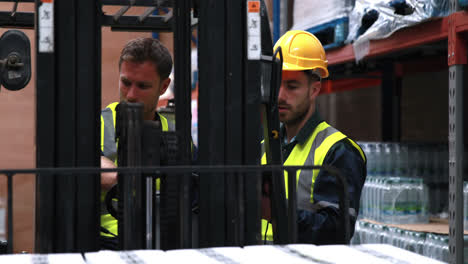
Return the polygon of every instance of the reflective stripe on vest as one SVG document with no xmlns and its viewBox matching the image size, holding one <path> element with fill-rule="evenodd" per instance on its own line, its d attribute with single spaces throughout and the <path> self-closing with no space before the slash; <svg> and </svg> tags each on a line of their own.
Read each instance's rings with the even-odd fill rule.
<svg viewBox="0 0 468 264">
<path fill-rule="evenodd" d="M 116 102 L 108 105 L 105 109 L 101 111 L 101 150 L 105 156 L 113 161 L 117 166 L 117 148 L 118 144 L 115 140 L 116 107 L 120 103 Z M 101 190 L 101 204 L 100 208 L 101 214 L 101 226 L 106 229 L 113 234 L 117 235 L 118 231 L 117 220 L 110 215 L 105 204 L 105 197 L 107 192 Z M 162 131 L 175 131 L 175 124 L 168 122 L 165 117 L 158 113 L 161 123 Z M 101 232 L 101 236 L 112 236 L 112 235 L 105 233 Z M 159 182 L 159 178 L 156 183 L 158 191 L 159 190 L 160 180 Z"/>
<path fill-rule="evenodd" d="M 321 166 L 327 153 L 334 144 L 343 139 L 347 137 L 346 136 L 325 122 L 321 122 L 315 129 L 304 144 L 296 144 L 287 159 L 283 165 L 288 166 L 303 166 L 312 165 Z M 314 169 L 316 170 L 298 170 L 296 175 L 297 191 L 297 207 L 300 209 L 315 212 L 325 207 L 330 207 L 330 206 L 338 208 L 338 205 L 327 202 L 323 202 L 313 203 L 313 192 L 315 182 L 320 170 Z M 365 157 L 360 147 L 350 139 L 348 139 L 359 152 L 365 161 Z M 271 225 L 268 227 L 267 240 L 273 240 L 273 234 Z M 267 221 L 262 218 L 262 239 L 265 234 Z M 286 197 L 288 197 L 288 189 L 287 172 L 284 172 L 285 179 Z M 262 164 L 266 164 L 266 156 L 263 152 L 262 159 Z M 356 214 L 354 209 L 350 207 L 350 213 Z"/>
</svg>

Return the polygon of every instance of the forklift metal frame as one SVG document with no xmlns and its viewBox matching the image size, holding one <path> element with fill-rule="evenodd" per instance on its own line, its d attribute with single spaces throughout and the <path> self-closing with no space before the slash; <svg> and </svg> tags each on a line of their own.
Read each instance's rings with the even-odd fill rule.
<svg viewBox="0 0 468 264">
<path fill-rule="evenodd" d="M 101 65 L 101 26 L 110 26 L 116 30 L 169 30 L 167 21 L 160 18 L 150 18 L 145 22 L 136 23 L 142 18 L 121 16 L 117 19 L 102 14 L 102 5 L 113 4 L 129 4 L 122 0 L 103 0 L 97 3 L 93 0 L 71 0 L 65 1 L 43 0 L 27 1 L 36 3 L 36 14 L 53 9 L 53 15 L 46 17 L 29 13 L 15 13 L 16 19 L 2 17 L 5 13 L 0 13 L 0 26 L 36 27 L 36 51 L 37 127 L 36 131 L 37 147 L 37 170 L 0 171 L 9 178 L 9 211 L 11 203 L 10 189 L 13 175 L 17 173 L 37 173 L 36 188 L 36 253 L 95 251 L 99 249 L 99 202 L 100 198 L 99 169 L 99 148 Z M 209 167 L 189 167 L 200 171 L 200 224 L 200 246 L 250 245 L 258 243 L 260 187 L 260 179 L 251 167 L 257 168 L 261 140 L 260 117 L 260 62 L 245 60 L 246 30 L 246 0 L 203 1 L 194 0 L 192 5 L 198 8 L 201 19 L 199 24 L 200 114 L 200 164 Z M 173 27 L 174 33 L 176 101 L 176 128 L 182 139 L 181 146 L 184 162 L 190 166 L 190 53 L 191 21 L 189 0 L 158 1 L 160 7 L 173 5 Z M 178 236 L 181 248 L 191 247 L 190 202 L 187 192 L 189 188 L 189 176 L 184 176 L 182 180 L 180 230 Z M 40 51 L 39 44 L 49 32 L 43 26 L 53 25 L 52 51 Z M 133 5 L 153 6 L 150 0 L 136 0 Z M 293 175 L 292 171 L 308 167 L 280 167 L 276 170 L 287 170 Z M 12 242 L 12 220 L 9 229 L 9 241 Z M 290 214 L 295 215 L 295 206 L 290 206 Z M 289 242 L 295 242 L 294 235 Z M 130 168 L 118 168 L 124 171 Z"/>
</svg>

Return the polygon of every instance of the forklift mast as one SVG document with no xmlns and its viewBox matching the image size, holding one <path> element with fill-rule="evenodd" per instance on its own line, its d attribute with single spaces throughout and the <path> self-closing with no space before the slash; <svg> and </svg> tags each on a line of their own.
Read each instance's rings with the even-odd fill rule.
<svg viewBox="0 0 468 264">
<path fill-rule="evenodd" d="M 206 166 L 235 165 L 247 166 L 259 164 L 260 144 L 262 137 L 260 108 L 262 79 L 262 54 L 272 55 L 271 36 L 265 41 L 264 34 L 271 35 L 264 1 L 230 0 L 209 1 L 203 0 L 186 1 L 112 0 L 84 0 L 50 1 L 36 0 L 36 16 L 22 16 L 22 23 L 36 29 L 37 108 L 36 147 L 37 168 L 73 167 L 78 168 L 99 167 L 100 148 L 101 62 L 101 27 L 109 27 L 113 30 L 138 31 L 174 31 L 174 59 L 177 147 L 179 151 L 179 165 L 191 165 L 190 43 L 193 20 L 192 15 L 198 18 L 199 112 L 199 151 L 197 164 Z M 94 172 L 62 173 L 58 170 L 55 174 L 39 173 L 36 180 L 36 236 L 35 251 L 39 253 L 95 251 L 99 249 L 100 175 Z M 198 243 L 198 247 L 259 244 L 260 240 L 260 210 L 261 178 L 258 172 L 245 172 L 223 171 L 222 173 L 206 172 L 200 173 Z M 180 248 L 192 248 L 191 201 L 188 192 L 190 188 L 190 173 L 184 173 L 178 178 L 179 190 L 179 206 L 175 247 Z M 142 6 L 147 8 L 140 16 L 127 15 L 126 11 L 132 6 Z M 150 15 L 157 8 L 172 8 L 172 14 L 165 17 Z M 122 8 L 115 14 L 104 14 L 103 6 L 118 5 Z"/>
</svg>

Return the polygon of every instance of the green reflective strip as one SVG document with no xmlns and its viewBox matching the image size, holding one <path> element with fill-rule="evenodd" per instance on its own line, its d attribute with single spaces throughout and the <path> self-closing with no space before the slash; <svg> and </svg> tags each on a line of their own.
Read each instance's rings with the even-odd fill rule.
<svg viewBox="0 0 468 264">
<path fill-rule="evenodd" d="M 263 219 L 261 219 L 262 229 L 261 240 L 264 241 L 265 239 L 265 231 L 267 231 L 266 236 L 266 240 L 269 241 L 273 241 L 273 229 L 271 224 L 269 224 L 267 220 Z M 268 230 L 266 230 L 267 228 L 268 226 Z"/>
<path fill-rule="evenodd" d="M 102 115 L 102 113 L 100 117 L 101 121 L 101 150 L 103 153 L 104 149 L 104 131 L 105 131 L 104 127 L 105 121 L 104 123 L 104 119 Z"/>
<path fill-rule="evenodd" d="M 366 162 L 366 158 L 364 153 L 360 146 L 352 140 L 348 138 L 349 142 L 358 150 L 360 154 L 363 159 L 364 162 Z"/>
<path fill-rule="evenodd" d="M 101 221 L 101 226 L 111 232 L 112 234 L 108 234 L 103 232 L 101 232 L 101 236 L 111 237 L 115 237 L 112 235 L 113 234 L 118 235 L 118 223 L 117 219 L 116 219 L 109 214 L 104 214 L 106 215 L 101 215 L 100 219 Z"/>
<path fill-rule="evenodd" d="M 161 121 L 162 131 L 175 131 L 175 124 L 171 122 L 168 121 L 167 118 L 162 115 L 158 113 L 159 116 Z"/>
</svg>

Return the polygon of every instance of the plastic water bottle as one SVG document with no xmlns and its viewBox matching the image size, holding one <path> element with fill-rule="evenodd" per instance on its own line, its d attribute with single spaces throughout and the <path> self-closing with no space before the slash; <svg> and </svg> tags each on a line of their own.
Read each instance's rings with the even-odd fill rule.
<svg viewBox="0 0 468 264">
<path fill-rule="evenodd" d="M 383 143 L 382 146 L 383 150 L 382 157 L 383 162 L 382 165 L 382 170 L 381 174 L 382 176 L 393 177 L 394 169 L 394 163 L 393 156 L 392 143 Z"/>
<path fill-rule="evenodd" d="M 464 202 L 464 230 L 468 230 L 468 182 L 465 181 L 464 184 L 463 192 Z"/>
<path fill-rule="evenodd" d="M 430 216 L 429 207 L 429 190 L 428 186 L 423 182 L 425 181 L 421 181 L 421 187 L 422 191 L 421 192 L 422 196 L 421 207 L 421 211 L 419 217 L 419 222 L 424 223 L 428 223 L 429 221 L 429 214 Z"/>
<path fill-rule="evenodd" d="M 6 206 L 6 202 L 5 198 L 0 196 L 0 241 L 6 241 Z"/>
<path fill-rule="evenodd" d="M 439 243 L 440 251 L 439 256 L 440 256 L 439 260 L 446 262 L 450 261 L 449 260 L 449 240 L 448 236 L 439 236 Z"/>
<path fill-rule="evenodd" d="M 425 246 L 423 249 L 423 255 L 430 258 L 434 258 L 434 237 L 435 235 L 431 233 L 427 233 L 425 241 Z"/>
<path fill-rule="evenodd" d="M 383 179 L 383 183 L 381 186 L 381 198 L 380 202 L 381 212 L 381 216 L 380 221 L 384 223 L 391 223 L 395 220 L 394 217 L 394 202 L 392 189 L 393 187 L 393 179 Z"/>
<path fill-rule="evenodd" d="M 378 176 L 383 176 L 384 168 L 383 155 L 383 151 L 382 144 L 378 142 L 376 143 L 375 144 L 375 176 L 380 177 Z"/>
<path fill-rule="evenodd" d="M 405 180 L 404 190 L 406 193 L 406 199 L 407 197 L 405 212 L 406 219 L 403 221 L 406 223 L 417 223 L 419 220 L 419 215 L 421 211 L 422 199 L 422 187 L 420 191 L 418 182 L 422 181 L 422 179 L 418 179 L 404 178 Z"/>
<path fill-rule="evenodd" d="M 414 233 L 416 244 L 415 249 L 415 253 L 419 254 L 423 254 L 423 251 L 425 247 L 426 233 L 420 232 L 414 232 L 415 234 Z"/>
<path fill-rule="evenodd" d="M 350 244 L 353 245 L 357 245 L 361 244 L 360 238 L 360 234 L 362 231 L 360 227 L 360 220 L 358 220 L 357 222 L 356 220 L 354 231 L 353 237 L 351 239 Z"/>
<path fill-rule="evenodd" d="M 367 158 L 367 170 L 368 176 L 376 176 L 377 172 L 377 165 L 376 161 L 377 157 L 376 150 L 376 143 L 371 142 L 369 143 L 368 144 L 368 153 L 365 153 Z"/>
<path fill-rule="evenodd" d="M 402 162 L 403 164 L 401 153 L 401 148 L 399 143 L 394 143 L 392 144 L 393 156 L 393 175 L 396 177 L 401 177 L 405 176 L 402 174 Z"/>
<path fill-rule="evenodd" d="M 399 164 L 400 162 L 399 171 L 399 175 L 403 177 L 408 177 L 409 164 L 409 160 L 408 145 L 406 144 L 399 144 Z"/>
<path fill-rule="evenodd" d="M 385 180 L 385 178 L 381 177 L 376 177 L 375 180 L 373 187 L 373 193 L 371 202 L 373 209 L 373 213 L 372 218 L 377 221 L 382 221 L 383 216 L 382 211 L 382 191 Z"/>
<path fill-rule="evenodd" d="M 369 182 L 369 178 L 371 177 L 367 177 L 362 189 L 361 193 L 360 204 L 360 208 L 358 216 L 358 220 L 364 218 L 368 218 L 368 212 L 367 214 L 368 208 L 368 200 L 367 195 L 368 197 Z"/>
</svg>

